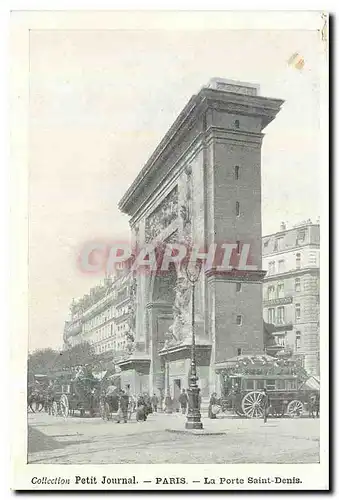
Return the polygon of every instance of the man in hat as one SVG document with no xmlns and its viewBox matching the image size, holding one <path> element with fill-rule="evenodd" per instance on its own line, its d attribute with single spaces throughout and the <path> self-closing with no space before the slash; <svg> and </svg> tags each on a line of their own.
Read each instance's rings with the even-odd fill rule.
<svg viewBox="0 0 339 500">
<path fill-rule="evenodd" d="M 185 390 L 186 389 L 182 389 L 182 391 L 179 397 L 179 401 L 181 408 L 183 414 L 186 414 L 188 405 L 188 396 Z"/>
<path fill-rule="evenodd" d="M 119 396 L 119 403 L 120 409 L 118 417 L 117 423 L 120 423 L 120 419 L 122 418 L 124 423 L 127 423 L 128 414 L 129 398 L 129 397 L 124 390 L 121 390 Z"/>
</svg>

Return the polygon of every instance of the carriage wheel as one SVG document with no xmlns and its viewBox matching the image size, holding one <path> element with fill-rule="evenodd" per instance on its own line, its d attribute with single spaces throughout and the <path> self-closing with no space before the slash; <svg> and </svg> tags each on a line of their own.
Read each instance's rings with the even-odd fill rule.
<svg viewBox="0 0 339 500">
<path fill-rule="evenodd" d="M 34 401 L 32 401 L 29 405 L 30 410 L 34 413 L 35 413 L 37 409 L 36 406 L 36 402 Z"/>
<path fill-rule="evenodd" d="M 299 400 L 293 400 L 288 404 L 287 409 L 287 413 L 289 417 L 293 418 L 297 418 L 301 417 L 304 408 L 303 403 Z"/>
<path fill-rule="evenodd" d="M 58 406 L 56 401 L 54 401 L 52 405 L 52 414 L 53 416 L 57 416 L 58 414 Z"/>
<path fill-rule="evenodd" d="M 69 402 L 67 396 L 64 394 L 63 393 L 60 399 L 60 414 L 65 418 L 67 418 L 69 413 Z"/>
<path fill-rule="evenodd" d="M 262 393 L 258 391 L 252 391 L 247 394 L 243 397 L 241 406 L 244 413 L 248 418 L 259 418 L 263 416 L 262 399 Z"/>
</svg>

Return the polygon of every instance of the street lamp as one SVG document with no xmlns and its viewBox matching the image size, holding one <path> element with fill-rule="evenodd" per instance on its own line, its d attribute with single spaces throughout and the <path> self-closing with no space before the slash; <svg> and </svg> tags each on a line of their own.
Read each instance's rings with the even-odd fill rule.
<svg viewBox="0 0 339 500">
<path fill-rule="evenodd" d="M 188 280 L 192 286 L 192 299 L 191 320 L 192 332 L 191 355 L 191 366 L 189 380 L 189 387 L 187 391 L 189 399 L 189 408 L 185 425 L 185 429 L 202 429 L 203 425 L 201 421 L 201 417 L 199 399 L 199 394 L 200 390 L 197 384 L 198 378 L 197 376 L 196 365 L 195 329 L 195 287 L 200 275 L 201 267 L 198 263 L 195 263 L 190 266 L 189 262 L 185 268 L 185 269 Z"/>
</svg>

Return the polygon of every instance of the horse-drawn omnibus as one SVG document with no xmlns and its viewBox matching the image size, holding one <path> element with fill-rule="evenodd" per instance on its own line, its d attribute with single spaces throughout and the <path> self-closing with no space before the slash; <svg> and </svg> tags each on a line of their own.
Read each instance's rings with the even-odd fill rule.
<svg viewBox="0 0 339 500">
<path fill-rule="evenodd" d="M 246 418 L 259 418 L 263 416 L 263 407 L 262 403 L 263 389 L 266 388 L 270 401 L 270 412 L 272 416 L 279 417 L 285 415 L 291 417 L 301 417 L 308 407 L 311 393 L 306 386 L 307 374 L 296 360 L 277 359 L 266 355 L 255 355 L 253 356 L 240 356 L 230 360 L 217 369 L 221 377 L 221 398 L 213 410 L 216 414 L 221 411 L 230 412 Z M 316 393 L 319 398 L 319 391 L 313 389 L 312 394 Z"/>
</svg>

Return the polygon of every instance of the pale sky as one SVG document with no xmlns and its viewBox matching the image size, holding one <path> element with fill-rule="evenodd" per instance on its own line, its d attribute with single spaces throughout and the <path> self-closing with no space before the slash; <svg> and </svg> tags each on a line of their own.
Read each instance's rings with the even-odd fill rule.
<svg viewBox="0 0 339 500">
<path fill-rule="evenodd" d="M 266 128 L 262 151 L 263 235 L 277 231 L 282 220 L 291 225 L 309 218 L 315 221 L 321 210 L 320 188 L 319 109 L 320 65 L 323 49 L 317 31 L 175 31 L 171 31 L 31 31 L 30 42 L 30 213 L 30 259 L 29 300 L 30 314 L 29 350 L 49 346 L 57 348 L 62 345 L 63 328 L 71 300 L 80 297 L 102 278 L 82 275 L 76 265 L 79 248 L 88 241 L 99 240 L 129 239 L 128 217 L 119 212 L 117 204 L 190 97 L 214 76 L 260 84 L 260 95 L 285 99 L 285 104 L 275 120 Z M 289 67 L 287 61 L 294 52 L 302 53 L 306 65 L 302 71 Z"/>
</svg>

